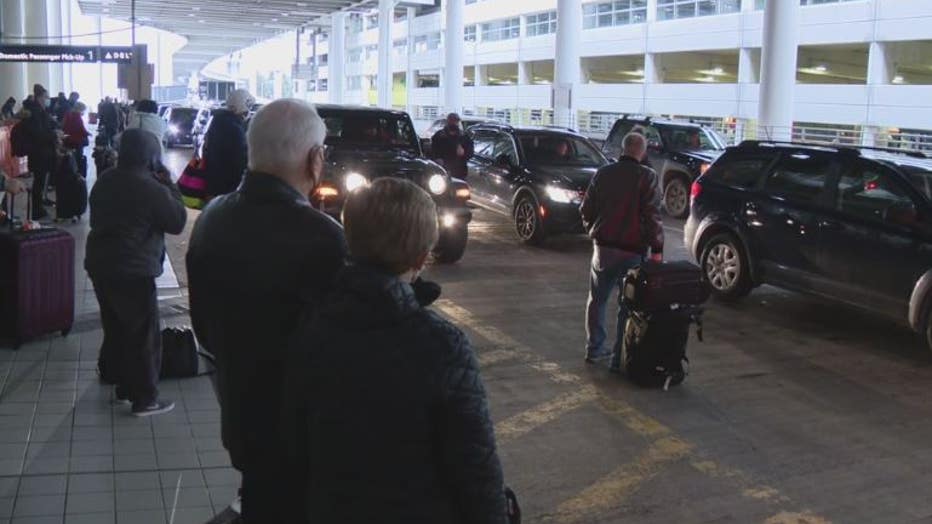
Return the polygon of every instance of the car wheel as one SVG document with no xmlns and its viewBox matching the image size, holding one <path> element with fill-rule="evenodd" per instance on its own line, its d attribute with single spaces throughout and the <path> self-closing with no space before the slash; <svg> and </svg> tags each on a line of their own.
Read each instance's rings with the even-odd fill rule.
<svg viewBox="0 0 932 524">
<path fill-rule="evenodd" d="M 453 228 L 442 229 L 436 246 L 434 250 L 434 256 L 437 262 L 447 264 L 454 263 L 460 260 L 465 252 L 468 241 L 468 227 L 465 225 Z"/>
<path fill-rule="evenodd" d="M 530 195 L 526 194 L 519 198 L 514 207 L 513 216 L 515 224 L 515 230 L 517 235 L 524 243 L 532 245 L 540 245 L 544 240 L 546 235 L 544 231 L 539 209 L 536 199 Z"/>
<path fill-rule="evenodd" d="M 667 214 L 675 218 L 686 218 L 689 214 L 689 206 L 690 190 L 687 179 L 681 176 L 674 176 L 666 185 L 664 189 L 664 204 Z"/>
<path fill-rule="evenodd" d="M 704 279 L 710 286 L 714 294 L 720 298 L 735 300 L 746 296 L 750 293 L 752 286 L 748 259 L 740 242 L 732 234 L 720 234 L 710 239 L 705 245 L 702 251 L 701 262 Z"/>
<path fill-rule="evenodd" d="M 925 327 L 924 334 L 926 343 L 928 348 L 932 351 L 932 311 L 928 311 L 925 316 Z"/>
</svg>

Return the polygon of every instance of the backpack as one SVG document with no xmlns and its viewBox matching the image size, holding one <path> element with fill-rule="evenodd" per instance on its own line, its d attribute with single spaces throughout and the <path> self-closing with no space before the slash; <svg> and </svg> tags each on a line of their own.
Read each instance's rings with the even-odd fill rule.
<svg viewBox="0 0 932 524">
<path fill-rule="evenodd" d="M 11 131 L 10 138 L 11 146 L 13 155 L 19 157 L 27 157 L 31 152 L 31 147 L 32 141 L 30 135 L 30 131 L 26 120 L 22 120 L 14 125 Z"/>
<path fill-rule="evenodd" d="M 213 364 L 214 360 L 213 356 L 200 350 L 193 331 L 189 328 L 178 328 L 170 327 L 164 329 L 161 334 L 162 342 L 162 362 L 160 374 L 160 378 L 187 378 L 210 374 L 212 370 L 200 371 L 200 358 L 203 357 Z"/>
<path fill-rule="evenodd" d="M 182 195 L 182 199 L 186 207 L 197 210 L 201 209 L 206 205 L 207 191 L 207 172 L 205 160 L 195 155 L 188 164 L 183 171 L 177 182 L 178 188 Z"/>
<path fill-rule="evenodd" d="M 625 328 L 623 340 L 623 361 L 626 376 L 640 386 L 656 388 L 661 387 L 666 390 L 672 385 L 677 385 L 683 382 L 688 372 L 689 361 L 686 355 L 686 349 L 692 324 L 697 324 L 697 337 L 702 341 L 702 309 L 695 307 L 671 308 L 646 312 L 632 311 L 629 315 Z"/>
</svg>

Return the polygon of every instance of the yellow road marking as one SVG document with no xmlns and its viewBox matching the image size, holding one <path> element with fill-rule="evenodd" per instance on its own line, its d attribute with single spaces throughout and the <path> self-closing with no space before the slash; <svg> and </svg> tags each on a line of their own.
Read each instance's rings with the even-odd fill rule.
<svg viewBox="0 0 932 524">
<path fill-rule="evenodd" d="M 795 513 L 793 512 L 782 512 L 767 519 L 763 524 L 831 524 L 831 521 L 825 519 L 810 512 Z"/>
<path fill-rule="evenodd" d="M 560 417 L 565 414 L 593 401 L 597 395 L 596 389 L 590 385 L 579 390 L 561 395 L 556 398 L 524 411 L 500 422 L 495 427 L 496 440 L 501 444 L 508 442 L 528 433 L 537 428 Z"/>
<path fill-rule="evenodd" d="M 501 362 L 519 358 L 520 356 L 516 351 L 505 349 L 503 350 L 495 350 L 482 353 L 477 355 L 477 358 L 480 366 L 486 366 Z"/>
<path fill-rule="evenodd" d="M 555 513 L 544 520 L 566 523 L 584 522 L 592 518 L 592 513 L 613 507 L 636 491 L 643 482 L 655 476 L 667 464 L 678 460 L 688 455 L 692 448 L 691 444 L 675 437 L 664 437 L 652 443 L 634 462 L 621 466 L 585 489 L 576 496 L 560 504 Z"/>
</svg>

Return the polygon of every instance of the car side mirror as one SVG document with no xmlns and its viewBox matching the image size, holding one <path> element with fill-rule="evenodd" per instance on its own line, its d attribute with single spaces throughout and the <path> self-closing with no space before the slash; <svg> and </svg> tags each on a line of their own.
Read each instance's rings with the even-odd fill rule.
<svg viewBox="0 0 932 524">
<path fill-rule="evenodd" d="M 898 225 L 911 227 L 919 225 L 920 219 L 919 214 L 915 206 L 911 203 L 898 203 L 892 205 L 885 210 L 883 218 L 886 222 Z"/>
</svg>

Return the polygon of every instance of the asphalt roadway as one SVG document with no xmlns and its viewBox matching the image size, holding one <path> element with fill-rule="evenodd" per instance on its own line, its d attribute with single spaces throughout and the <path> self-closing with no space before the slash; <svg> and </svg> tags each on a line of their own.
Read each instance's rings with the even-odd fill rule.
<svg viewBox="0 0 932 524">
<path fill-rule="evenodd" d="M 444 293 L 435 308 L 469 333 L 481 364 L 507 480 L 520 499 L 526 523 L 722 523 L 811 524 L 840 523 L 932 523 L 932 353 L 906 328 L 860 311 L 764 286 L 739 304 L 708 303 L 705 318 L 705 341 L 690 340 L 691 373 L 684 384 L 667 392 L 637 388 L 603 368 L 584 364 L 584 313 L 591 248 L 583 236 L 558 237 L 539 249 L 518 244 L 507 219 L 479 209 L 471 226 L 466 256 L 457 264 L 430 268 L 426 276 L 442 284 Z M 684 259 L 681 221 L 667 222 L 667 258 Z M 170 253 L 182 284 L 185 235 L 171 239 Z M 172 163 L 180 168 L 189 152 L 170 152 Z"/>
</svg>

